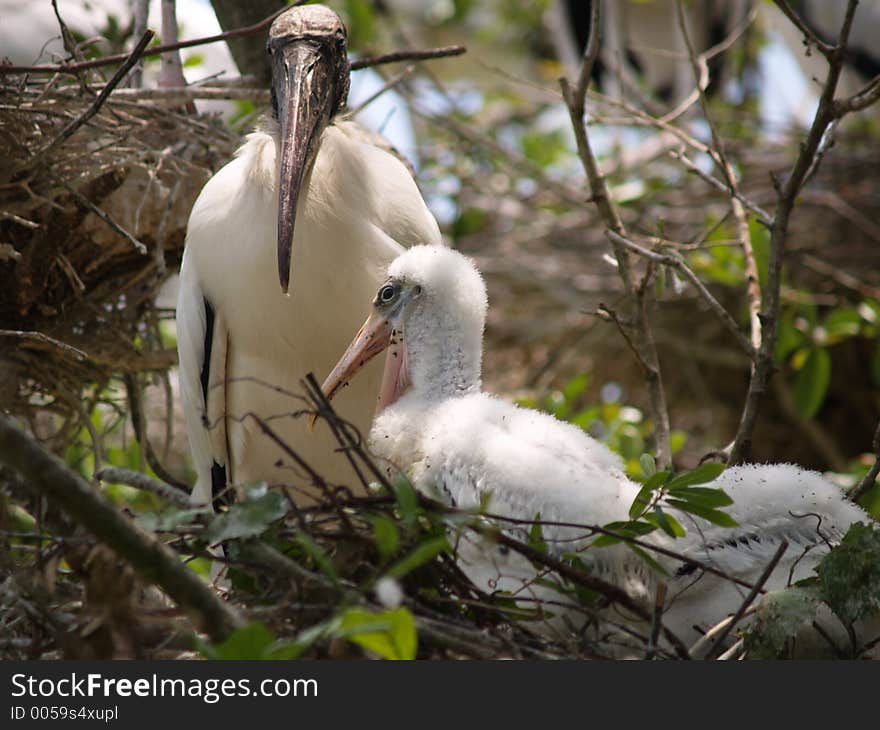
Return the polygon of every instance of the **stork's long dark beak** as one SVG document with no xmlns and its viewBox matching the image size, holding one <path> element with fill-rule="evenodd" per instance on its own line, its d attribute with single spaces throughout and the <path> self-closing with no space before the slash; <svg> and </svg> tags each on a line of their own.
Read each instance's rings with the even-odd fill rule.
<svg viewBox="0 0 880 730">
<path fill-rule="evenodd" d="M 280 168 L 277 247 L 279 280 L 284 293 L 288 292 L 290 278 L 293 238 L 298 202 L 304 176 L 314 160 L 321 135 L 339 105 L 339 64 L 348 62 L 343 48 L 342 59 L 338 58 L 326 47 L 311 39 L 298 39 L 278 48 L 273 55 L 273 83 L 281 132 L 281 164 Z"/>
</svg>

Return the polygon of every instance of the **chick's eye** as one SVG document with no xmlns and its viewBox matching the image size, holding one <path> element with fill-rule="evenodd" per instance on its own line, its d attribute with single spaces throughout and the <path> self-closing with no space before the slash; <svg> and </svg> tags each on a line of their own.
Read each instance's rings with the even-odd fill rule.
<svg viewBox="0 0 880 730">
<path fill-rule="evenodd" d="M 378 299 L 379 303 L 385 304 L 391 302 L 395 298 L 396 294 L 395 288 L 391 285 L 384 285 L 379 291 L 377 299 Z"/>
</svg>

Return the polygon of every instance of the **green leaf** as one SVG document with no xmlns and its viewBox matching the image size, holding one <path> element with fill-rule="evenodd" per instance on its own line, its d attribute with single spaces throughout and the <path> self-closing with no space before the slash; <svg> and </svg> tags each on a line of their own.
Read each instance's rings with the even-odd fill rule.
<svg viewBox="0 0 880 730">
<path fill-rule="evenodd" d="M 213 645 L 196 637 L 194 641 L 196 649 L 208 659 L 217 660 L 254 660 L 294 658 L 290 654 L 297 652 L 296 646 L 288 642 L 277 642 L 274 637 L 265 625 L 259 622 L 254 622 L 235 631 L 222 643 Z"/>
<path fill-rule="evenodd" d="M 852 524 L 839 545 L 829 552 L 816 568 L 819 579 L 822 598 L 843 621 L 848 623 L 880 613 L 880 531 L 858 521 Z"/>
<path fill-rule="evenodd" d="M 639 456 L 639 463 L 643 473 L 646 478 L 650 478 L 657 473 L 656 463 L 654 457 L 651 455 L 646 453 Z"/>
<path fill-rule="evenodd" d="M 671 506 L 686 512 L 693 514 L 721 527 L 735 527 L 739 525 L 731 516 L 724 512 L 715 509 L 707 508 L 691 502 L 671 498 L 666 501 Z"/>
<path fill-rule="evenodd" d="M 657 472 L 646 481 L 644 487 L 656 491 L 658 488 L 663 487 L 672 476 L 672 472 L 669 470 L 662 470 L 664 471 Z"/>
<path fill-rule="evenodd" d="M 190 68 L 198 66 L 203 64 L 205 60 L 204 56 L 200 54 L 191 54 L 184 60 L 182 64 L 183 68 Z"/>
<path fill-rule="evenodd" d="M 795 326 L 795 321 L 797 314 L 796 309 L 791 308 L 784 310 L 780 317 L 777 334 L 777 339 L 774 352 L 774 359 L 776 363 L 782 363 L 793 352 L 804 345 L 807 339 L 806 334 Z"/>
<path fill-rule="evenodd" d="M 449 544 L 446 538 L 441 536 L 429 540 L 419 545 L 405 557 L 391 567 L 387 572 L 389 576 L 399 578 L 431 560 L 439 554 L 450 550 Z"/>
<path fill-rule="evenodd" d="M 603 526 L 604 529 L 616 533 L 615 535 L 602 534 L 593 541 L 592 545 L 598 547 L 613 545 L 622 541 L 622 539 L 642 537 L 656 530 L 656 525 L 634 520 L 632 521 L 621 521 L 609 523 Z"/>
<path fill-rule="evenodd" d="M 692 504 L 709 508 L 716 508 L 732 505 L 733 501 L 722 489 L 705 487 L 681 487 L 675 490 L 669 489 L 669 496 L 686 501 Z"/>
<path fill-rule="evenodd" d="M 338 575 L 332 562 L 321 547 L 314 542 L 305 532 L 298 532 L 295 537 L 295 541 L 315 562 L 320 571 L 333 580 L 334 583 L 338 583 Z"/>
<path fill-rule="evenodd" d="M 669 576 L 668 572 L 656 559 L 643 549 L 631 543 L 626 543 L 627 547 L 634 553 L 649 565 L 650 568 L 656 572 L 664 576 Z"/>
<path fill-rule="evenodd" d="M 630 518 L 635 519 L 641 516 L 650 504 L 654 493 L 654 490 L 646 484 L 640 490 L 634 499 L 629 511 Z"/>
<path fill-rule="evenodd" d="M 834 344 L 846 338 L 858 335 L 861 330 L 863 319 L 857 310 L 850 308 L 838 308 L 829 313 L 823 324 L 826 334 L 828 344 Z"/>
<path fill-rule="evenodd" d="M 793 586 L 785 589 L 768 593 L 762 598 L 755 616 L 744 633 L 744 643 L 749 659 L 775 659 L 784 656 L 791 640 L 802 626 L 812 621 L 815 616 L 820 601 L 816 587 Z"/>
<path fill-rule="evenodd" d="M 684 529 L 678 521 L 671 515 L 663 511 L 659 506 L 655 506 L 651 515 L 645 515 L 644 519 L 650 523 L 655 525 L 671 537 L 676 538 L 684 537 L 686 533 Z"/>
<path fill-rule="evenodd" d="M 539 524 L 541 517 L 540 512 L 535 515 L 534 520 L 530 528 L 529 533 L 528 545 L 543 554 L 546 554 L 547 550 L 547 545 L 543 538 L 542 524 Z"/>
<path fill-rule="evenodd" d="M 392 482 L 392 486 L 400 513 L 402 522 L 409 528 L 414 525 L 419 513 L 419 501 L 418 494 L 413 486 L 406 478 L 400 476 Z"/>
<path fill-rule="evenodd" d="M 246 499 L 232 505 L 226 513 L 217 516 L 204 532 L 205 539 L 211 544 L 231 539 L 253 537 L 257 536 L 266 531 L 270 524 L 284 517 L 287 512 L 287 500 L 278 490 L 268 490 L 261 497 Z"/>
<path fill-rule="evenodd" d="M 382 558 L 386 559 L 395 553 L 399 547 L 400 537 L 399 532 L 394 522 L 387 516 L 383 514 L 379 514 L 372 520 L 373 540 Z"/>
<path fill-rule="evenodd" d="M 809 353 L 795 380 L 794 391 L 795 407 L 800 418 L 807 420 L 813 417 L 818 411 L 824 401 L 830 380 L 831 368 L 831 359 L 829 353 L 824 348 L 813 348 Z"/>
<path fill-rule="evenodd" d="M 563 394 L 566 400 L 570 401 L 575 399 L 584 393 L 589 383 L 589 377 L 587 373 L 583 373 L 576 376 L 567 383 L 563 390 Z"/>
<path fill-rule="evenodd" d="M 693 485 L 706 483 L 714 480 L 725 470 L 725 465 L 719 463 L 707 462 L 690 471 L 679 474 L 674 477 L 668 482 L 666 486 L 670 491 Z"/>
<path fill-rule="evenodd" d="M 417 636 L 414 618 L 407 608 L 399 608 L 382 612 L 375 612 L 360 608 L 350 608 L 343 612 L 337 635 L 359 645 L 385 659 L 396 660 L 410 660 L 415 658 L 417 647 Z"/>
</svg>

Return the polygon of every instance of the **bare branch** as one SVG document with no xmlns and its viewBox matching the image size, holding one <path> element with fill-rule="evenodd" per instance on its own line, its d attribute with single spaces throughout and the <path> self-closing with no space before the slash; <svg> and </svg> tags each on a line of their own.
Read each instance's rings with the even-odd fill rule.
<svg viewBox="0 0 880 730">
<path fill-rule="evenodd" d="M 705 95 L 706 85 L 702 83 L 704 71 L 708 76 L 708 68 L 704 60 L 697 55 L 689 33 L 682 0 L 677 0 L 676 5 L 679 26 L 687 48 L 690 61 L 697 84 L 700 103 L 704 118 L 710 130 L 714 151 L 713 157 L 721 169 L 731 194 L 731 209 L 737 229 L 737 235 L 743 251 L 745 262 L 746 290 L 748 303 L 752 346 L 756 348 L 760 346 L 762 337 L 759 313 L 761 301 L 761 293 L 757 265 L 753 249 L 745 210 L 739 197 L 738 182 L 735 172 L 726 155 L 724 141 L 718 132 L 713 120 Z"/>
<path fill-rule="evenodd" d="M 670 426 L 658 356 L 648 321 L 646 300 L 649 287 L 635 288 L 627 249 L 612 239 L 619 274 L 633 311 L 635 336 L 635 349 L 646 370 L 645 374 L 650 398 L 652 414 L 655 426 L 656 454 L 658 463 L 663 469 L 671 463 Z M 592 16 L 594 20 L 590 29 L 590 36 L 579 75 L 577 87 L 573 89 L 567 79 L 563 77 L 559 81 L 574 131 L 579 155 L 590 185 L 591 199 L 596 205 L 608 229 L 624 239 L 627 235 L 621 217 L 611 196 L 592 149 L 584 118 L 586 90 L 592 65 L 598 52 L 600 27 L 598 1 L 593 4 Z"/>
<path fill-rule="evenodd" d="M 836 45 L 830 55 L 829 70 L 812 124 L 793 167 L 785 183 L 777 186 L 778 203 L 770 239 L 766 282 L 764 287 L 760 317 L 762 322 L 763 335 L 756 363 L 751 376 L 748 392 L 729 460 L 731 464 L 741 463 L 749 457 L 759 409 L 774 371 L 774 353 L 777 336 L 777 323 L 779 314 L 783 259 L 787 240 L 789 219 L 807 175 L 813 166 L 813 161 L 828 127 L 834 119 L 834 97 L 844 62 L 846 47 L 858 0 L 849 0 L 845 17 Z"/>
<path fill-rule="evenodd" d="M 721 631 L 707 654 L 707 658 L 712 658 L 719 651 L 730 632 L 744 616 L 769 578 L 789 546 L 788 540 L 783 539 L 773 556 L 756 582 L 754 587 L 745 598 L 729 622 Z"/>
<path fill-rule="evenodd" d="M 864 495 L 867 491 L 875 485 L 878 475 L 880 475 L 880 425 L 879 423 L 872 441 L 872 445 L 875 455 L 875 459 L 874 463 L 861 481 L 846 495 L 854 502 Z"/>
<path fill-rule="evenodd" d="M 48 144 L 35 154 L 27 159 L 25 163 L 25 167 L 35 165 L 50 152 L 69 138 L 98 112 L 113 90 L 121 81 L 142 55 L 146 47 L 153 37 L 153 32 L 148 30 L 142 37 L 130 54 L 126 57 L 124 62 L 105 86 L 90 107 L 82 114 L 69 124 Z"/>
<path fill-rule="evenodd" d="M 8 417 L 0 415 L 0 460 L 25 478 L 31 487 L 45 495 L 134 567 L 143 578 L 159 587 L 181 606 L 193 610 L 203 619 L 206 630 L 213 640 L 220 641 L 235 629 L 244 625 L 244 621 L 235 609 L 218 598 L 211 589 L 166 546 L 137 528 L 104 497 L 17 427 Z"/>
<path fill-rule="evenodd" d="M 797 13 L 791 8 L 786 0 L 774 0 L 774 3 L 780 10 L 800 31 L 805 36 L 805 40 L 808 47 L 812 45 L 824 56 L 830 60 L 835 47 L 824 42 L 808 27 Z"/>
</svg>

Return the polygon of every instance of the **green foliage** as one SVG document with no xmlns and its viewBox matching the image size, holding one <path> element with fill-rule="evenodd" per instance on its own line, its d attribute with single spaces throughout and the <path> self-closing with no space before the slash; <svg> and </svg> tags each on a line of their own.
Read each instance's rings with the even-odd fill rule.
<svg viewBox="0 0 880 730">
<path fill-rule="evenodd" d="M 798 415 L 805 420 L 812 418 L 818 413 L 825 400 L 831 380 L 832 368 L 830 348 L 855 336 L 877 341 L 880 316 L 880 304 L 873 300 L 865 300 L 857 307 L 841 306 L 830 309 L 823 316 L 815 305 L 800 303 L 787 305 L 782 309 L 778 322 L 778 335 L 774 356 L 777 363 L 788 365 L 793 374 L 793 390 L 795 405 Z M 872 362 L 872 379 L 880 385 L 880 343 L 877 344 Z"/>
<path fill-rule="evenodd" d="M 350 641 L 385 659 L 396 660 L 416 659 L 417 637 L 414 618 L 407 608 L 399 608 L 380 612 L 359 608 L 349 608 L 343 612 L 339 618 L 338 626 L 334 627 L 334 634 Z"/>
<path fill-rule="evenodd" d="M 303 631 L 292 641 L 277 641 L 265 625 L 258 622 L 252 623 L 236 631 L 220 644 L 211 644 L 196 637 L 194 641 L 195 647 L 205 658 L 219 660 L 287 660 L 297 658 L 318 641 L 342 638 L 358 645 L 384 659 L 414 659 L 417 651 L 417 636 L 414 617 L 408 609 L 402 608 L 384 611 L 350 607 L 341 610 L 333 617 Z"/>
<path fill-rule="evenodd" d="M 284 517 L 288 507 L 286 498 L 278 491 L 267 489 L 265 483 L 259 483 L 246 487 L 247 493 L 246 498 L 233 504 L 226 513 L 217 516 L 205 531 L 204 536 L 205 540 L 212 544 L 232 539 L 254 537 L 263 534 L 271 524 Z"/>
<path fill-rule="evenodd" d="M 445 536 L 438 536 L 421 543 L 408 554 L 388 569 L 387 574 L 392 577 L 401 577 L 430 561 L 438 555 L 451 550 L 448 540 Z"/>
<path fill-rule="evenodd" d="M 197 637 L 193 638 L 195 647 L 206 659 L 219 660 L 284 660 L 296 658 L 307 647 L 297 642 L 278 642 L 264 624 L 255 622 L 235 631 L 221 644 L 211 644 Z"/>
<path fill-rule="evenodd" d="M 880 532 L 872 527 L 859 522 L 852 525 L 839 545 L 825 556 L 817 568 L 822 598 L 842 621 L 850 623 L 872 615 L 880 614 Z"/>
<path fill-rule="evenodd" d="M 372 519 L 372 530 L 373 540 L 379 554 L 383 559 L 387 559 L 396 553 L 400 542 L 400 533 L 392 519 L 384 514 L 379 514 Z"/>
<path fill-rule="evenodd" d="M 814 619 L 820 600 L 819 592 L 816 586 L 796 586 L 769 593 L 763 597 L 753 620 L 743 633 L 744 644 L 749 657 L 753 659 L 773 659 L 782 657 L 788 654 L 791 641 L 799 629 L 808 624 Z"/>
<path fill-rule="evenodd" d="M 711 463 L 700 465 L 696 469 L 675 475 L 671 470 L 657 471 L 652 457 L 644 454 L 640 460 L 644 472 L 651 474 L 634 499 L 629 511 L 630 520 L 610 523 L 602 527 L 615 534 L 603 534 L 594 540 L 593 546 L 600 547 L 623 543 L 645 561 L 653 569 L 662 574 L 667 573 L 652 556 L 629 541 L 646 536 L 659 529 L 672 538 L 684 537 L 685 530 L 677 519 L 663 507 L 671 507 L 697 516 L 722 527 L 736 527 L 736 521 L 720 509 L 733 503 L 730 497 L 721 489 L 701 485 L 714 481 L 724 470 L 724 465 Z"/>
<path fill-rule="evenodd" d="M 202 54 L 195 53 L 190 55 L 185 59 L 184 59 L 182 64 L 183 68 L 190 68 L 202 65 L 204 63 L 205 59 Z"/>
<path fill-rule="evenodd" d="M 841 542 L 824 556 L 816 569 L 817 577 L 808 579 L 788 588 L 768 594 L 762 600 L 754 619 L 743 633 L 746 648 L 751 658 L 764 659 L 788 656 L 792 639 L 800 628 L 814 621 L 820 603 L 824 603 L 833 611 L 844 627 L 852 627 L 853 622 L 880 615 L 880 531 L 869 525 L 859 522 L 852 524 Z"/>
<path fill-rule="evenodd" d="M 343 9 L 348 35 L 348 43 L 351 48 L 358 49 L 370 45 L 375 39 L 376 34 L 374 9 L 373 4 L 370 0 L 345 0 Z"/>
</svg>

